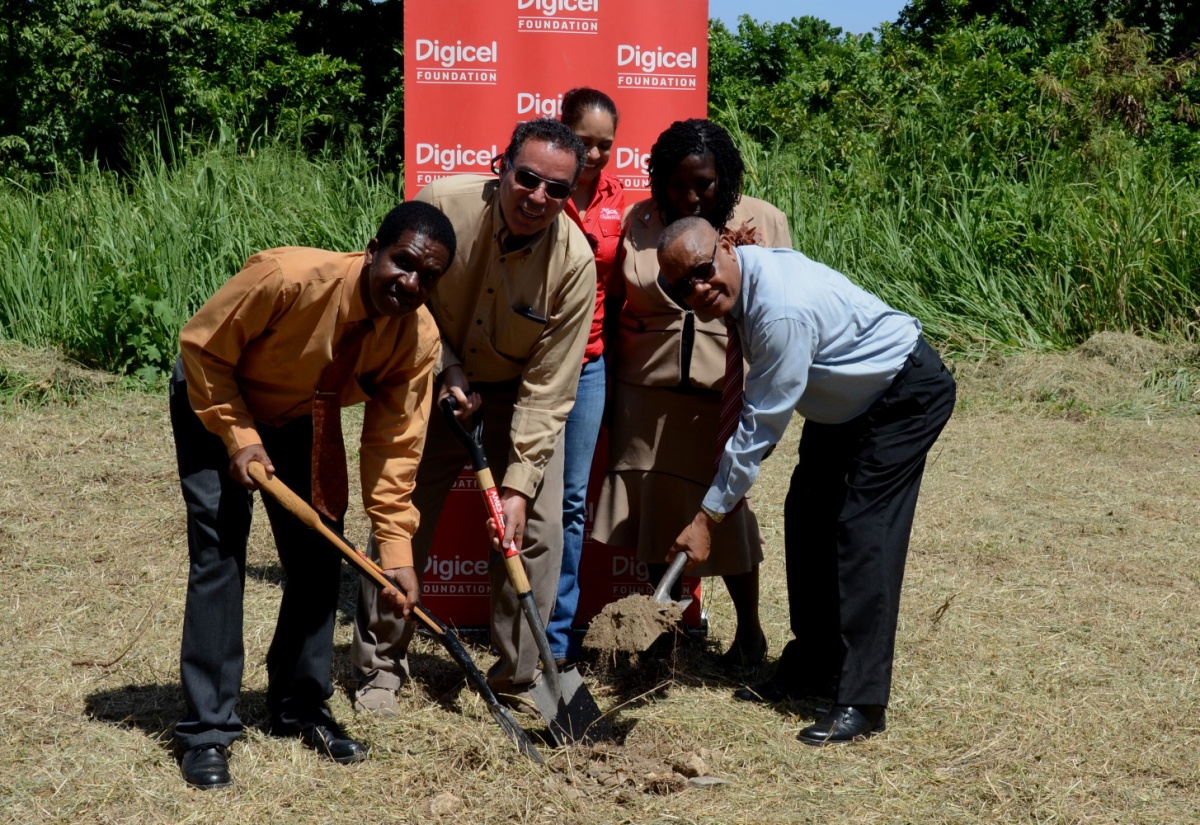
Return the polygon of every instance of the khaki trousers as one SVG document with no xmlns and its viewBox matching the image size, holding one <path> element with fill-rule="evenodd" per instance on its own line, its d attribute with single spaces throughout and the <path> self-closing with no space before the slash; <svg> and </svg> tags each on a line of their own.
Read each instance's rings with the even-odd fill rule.
<svg viewBox="0 0 1200 825">
<path fill-rule="evenodd" d="M 527 522 L 521 554 L 543 624 L 549 620 L 556 596 L 563 548 L 562 513 L 563 450 L 556 449 L 545 471 L 540 488 L 527 507 Z M 407 649 L 416 625 L 381 609 L 375 585 L 362 581 L 360 586 L 351 656 L 361 687 L 399 688 L 408 675 Z M 538 654 L 535 641 L 507 575 L 501 554 L 493 550 L 488 556 L 491 587 L 491 641 L 501 657 L 488 672 L 488 681 L 496 691 L 510 692 L 514 686 L 532 682 L 537 674 Z M 438 410 L 431 416 L 425 449 L 418 468 L 414 501 L 421 515 L 420 526 L 414 538 L 414 564 L 421 577 L 431 552 L 434 530 L 449 491 L 469 456 Z M 501 484 L 509 458 L 511 421 L 516 388 L 482 389 L 483 445 L 496 482 Z M 481 497 L 478 518 L 485 520 L 487 514 Z M 368 551 L 377 558 L 373 540 Z M 453 617 L 442 616 L 443 621 L 453 625 Z"/>
</svg>

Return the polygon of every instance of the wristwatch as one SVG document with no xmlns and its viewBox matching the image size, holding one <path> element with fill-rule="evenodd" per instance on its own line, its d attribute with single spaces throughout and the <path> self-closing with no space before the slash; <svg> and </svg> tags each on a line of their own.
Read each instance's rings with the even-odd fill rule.
<svg viewBox="0 0 1200 825">
<path fill-rule="evenodd" d="M 714 510 L 701 503 L 701 510 L 715 523 L 720 523 L 724 518 L 726 514 Z"/>
</svg>

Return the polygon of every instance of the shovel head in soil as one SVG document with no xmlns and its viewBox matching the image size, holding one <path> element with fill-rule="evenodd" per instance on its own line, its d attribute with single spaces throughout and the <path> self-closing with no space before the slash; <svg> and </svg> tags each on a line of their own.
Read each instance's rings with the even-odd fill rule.
<svg viewBox="0 0 1200 825">
<path fill-rule="evenodd" d="M 571 668 L 569 677 L 559 671 L 547 636 L 544 622 L 536 606 L 523 561 L 515 546 L 501 550 L 507 573 L 536 642 L 542 666 L 541 678 L 535 681 L 530 693 L 556 744 L 561 745 L 590 742 L 611 736 L 611 730 L 577 670 Z M 488 464 L 482 443 L 482 420 L 469 430 L 455 415 L 457 403 L 453 396 L 447 396 L 440 404 L 446 422 L 467 449 L 489 515 L 500 535 L 505 530 L 505 521 L 499 493 Z"/>
<path fill-rule="evenodd" d="M 545 676 L 538 680 L 530 690 L 530 694 L 540 714 L 545 721 L 552 737 L 558 746 L 576 743 L 591 744 L 598 740 L 611 738 L 611 728 L 584 684 L 580 672 L 574 667 L 569 667 L 557 671 L 557 691 Z"/>
</svg>

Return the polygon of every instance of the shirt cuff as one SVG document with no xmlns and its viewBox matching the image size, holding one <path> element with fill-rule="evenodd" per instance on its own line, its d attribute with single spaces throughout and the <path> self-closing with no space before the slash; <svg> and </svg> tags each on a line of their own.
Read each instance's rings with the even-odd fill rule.
<svg viewBox="0 0 1200 825">
<path fill-rule="evenodd" d="M 249 446 L 260 445 L 262 441 L 260 435 L 254 427 L 234 425 L 225 432 L 222 437 L 228 456 L 232 458 L 239 450 Z"/>
<path fill-rule="evenodd" d="M 541 471 L 528 464 L 513 464 L 506 469 L 501 486 L 507 489 L 511 489 L 524 495 L 528 498 L 533 498 L 543 475 Z"/>
<path fill-rule="evenodd" d="M 743 496 L 732 493 L 725 492 L 716 487 L 710 487 L 702 501 L 702 506 L 717 513 L 727 514 L 733 511 L 739 501 Z"/>
<path fill-rule="evenodd" d="M 435 377 L 440 375 L 448 368 L 452 366 L 460 366 L 461 362 L 450 346 L 443 341 L 434 369 Z"/>
<path fill-rule="evenodd" d="M 410 540 L 393 540 L 379 545 L 378 550 L 380 558 L 380 564 L 383 569 L 390 569 L 414 566 L 412 546 Z"/>
</svg>

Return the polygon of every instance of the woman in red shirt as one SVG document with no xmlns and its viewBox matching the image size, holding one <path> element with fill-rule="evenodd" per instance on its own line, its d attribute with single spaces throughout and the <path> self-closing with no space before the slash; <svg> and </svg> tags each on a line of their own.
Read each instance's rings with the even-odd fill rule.
<svg viewBox="0 0 1200 825">
<path fill-rule="evenodd" d="M 574 661 L 580 655 L 580 636 L 571 632 L 579 600 L 578 574 L 585 523 L 585 497 L 605 402 L 606 381 L 603 350 L 604 286 L 613 268 L 619 246 L 625 194 L 619 181 L 605 170 L 611 155 L 619 116 L 611 97 L 597 90 L 584 87 L 571 89 L 563 95 L 561 121 L 573 130 L 587 149 L 585 164 L 565 211 L 586 234 L 595 255 L 597 278 L 595 311 L 579 382 L 575 405 L 566 423 L 562 442 L 565 456 L 563 516 L 564 540 L 563 556 L 557 601 L 547 629 L 552 651 L 561 664 Z"/>
</svg>

